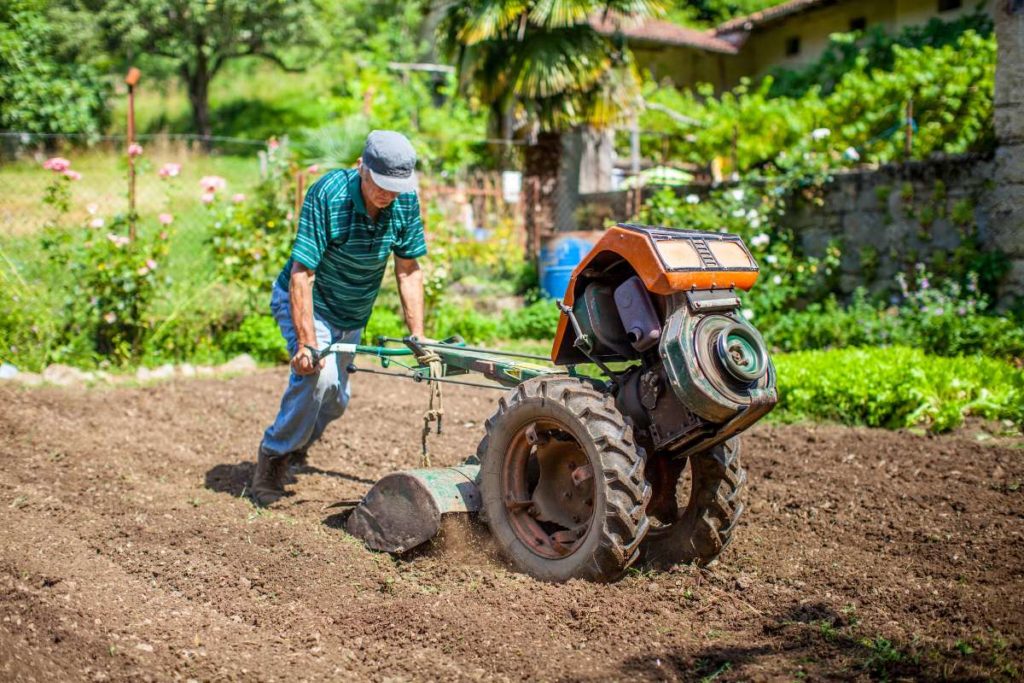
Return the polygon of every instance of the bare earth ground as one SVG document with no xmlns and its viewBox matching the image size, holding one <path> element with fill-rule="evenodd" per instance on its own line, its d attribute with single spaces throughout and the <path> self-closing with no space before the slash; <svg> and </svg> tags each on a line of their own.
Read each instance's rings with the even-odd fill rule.
<svg viewBox="0 0 1024 683">
<path fill-rule="evenodd" d="M 146 388 L 0 390 L 0 680 L 340 679 L 463 680 L 720 679 L 1018 679 L 1024 670 L 1024 451 L 1020 438 L 978 438 L 978 426 L 944 437 L 822 426 L 759 426 L 745 438 L 744 457 L 750 473 L 746 515 L 733 544 L 717 566 L 703 572 L 688 566 L 666 574 L 640 570 L 614 585 L 547 585 L 507 570 L 489 548 L 487 535 L 469 524 L 451 525 L 442 541 L 413 557 L 399 560 L 366 551 L 342 530 L 334 501 L 359 497 L 373 480 L 393 469 L 418 465 L 420 418 L 427 399 L 425 387 L 368 375 L 357 376 L 350 412 L 311 453 L 311 465 L 278 508 L 259 512 L 241 494 L 261 431 L 274 413 L 287 371 L 269 370 L 230 380 L 178 381 Z M 473 451 L 498 393 L 446 388 L 447 434 L 433 440 L 436 461 L 451 463 Z"/>
</svg>

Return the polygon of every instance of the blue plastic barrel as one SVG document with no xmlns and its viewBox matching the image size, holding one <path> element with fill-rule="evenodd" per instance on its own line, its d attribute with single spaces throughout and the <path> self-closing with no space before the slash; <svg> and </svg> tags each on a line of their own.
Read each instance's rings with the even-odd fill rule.
<svg viewBox="0 0 1024 683">
<path fill-rule="evenodd" d="M 572 272 L 589 252 L 601 234 L 596 232 L 566 232 L 553 235 L 541 243 L 538 269 L 541 289 L 546 296 L 556 299 L 563 299 L 566 293 Z"/>
</svg>

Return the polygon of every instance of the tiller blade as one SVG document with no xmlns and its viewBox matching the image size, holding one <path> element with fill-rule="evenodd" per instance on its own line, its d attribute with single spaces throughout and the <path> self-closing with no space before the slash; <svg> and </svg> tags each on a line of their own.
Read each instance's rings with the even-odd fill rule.
<svg viewBox="0 0 1024 683">
<path fill-rule="evenodd" d="M 476 512 L 481 509 L 481 498 L 476 482 L 480 465 L 463 465 L 459 467 L 418 469 L 389 474 L 376 483 L 350 515 L 346 526 L 347 532 L 361 539 L 370 549 L 392 553 L 403 553 L 431 539 L 440 531 L 442 514 Z"/>
</svg>

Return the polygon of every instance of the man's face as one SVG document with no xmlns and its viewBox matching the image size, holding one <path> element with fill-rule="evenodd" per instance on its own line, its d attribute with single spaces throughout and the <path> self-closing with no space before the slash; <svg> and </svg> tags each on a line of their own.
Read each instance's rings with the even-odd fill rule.
<svg viewBox="0 0 1024 683">
<path fill-rule="evenodd" d="M 367 168 L 363 166 L 360 159 L 359 170 L 361 181 L 360 185 L 364 200 L 367 205 L 379 210 L 388 207 L 395 199 L 399 193 L 382 189 L 373 181 L 372 177 Z"/>
</svg>

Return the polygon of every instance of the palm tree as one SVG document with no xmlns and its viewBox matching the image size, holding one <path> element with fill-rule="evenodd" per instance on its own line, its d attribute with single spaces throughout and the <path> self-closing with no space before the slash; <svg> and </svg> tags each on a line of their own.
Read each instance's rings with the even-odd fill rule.
<svg viewBox="0 0 1024 683">
<path fill-rule="evenodd" d="M 536 192 L 526 216 L 537 221 L 541 229 L 552 229 L 559 188 L 557 180 L 562 150 L 560 134 L 577 126 L 606 129 L 629 113 L 639 100 L 639 77 L 628 52 L 621 43 L 598 33 L 590 23 L 611 16 L 633 21 L 663 13 L 663 0 L 456 0 L 450 4 L 439 28 L 441 43 L 458 68 L 460 89 L 490 109 L 490 136 L 510 141 L 516 133 L 532 142 L 526 149 L 524 162 L 528 193 L 531 185 Z"/>
</svg>

